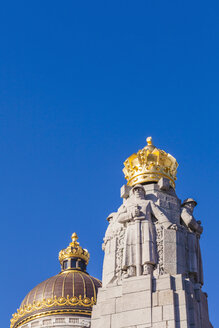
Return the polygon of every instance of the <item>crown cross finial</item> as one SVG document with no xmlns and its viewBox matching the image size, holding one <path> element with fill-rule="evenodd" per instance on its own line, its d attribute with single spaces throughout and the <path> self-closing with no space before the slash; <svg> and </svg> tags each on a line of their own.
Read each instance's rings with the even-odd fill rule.
<svg viewBox="0 0 219 328">
<path fill-rule="evenodd" d="M 71 246 L 75 247 L 79 246 L 79 242 L 77 242 L 78 238 L 77 234 L 75 233 L 77 232 L 74 232 L 71 237 L 72 241 L 70 244 Z"/>
<path fill-rule="evenodd" d="M 72 242 L 76 242 L 78 240 L 78 236 L 77 236 L 76 232 L 74 232 L 71 237 L 72 238 Z"/>
</svg>

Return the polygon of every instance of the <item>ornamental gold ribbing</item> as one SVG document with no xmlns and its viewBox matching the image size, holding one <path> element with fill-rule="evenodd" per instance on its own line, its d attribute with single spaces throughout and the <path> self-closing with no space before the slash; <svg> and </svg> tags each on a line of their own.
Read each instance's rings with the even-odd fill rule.
<svg viewBox="0 0 219 328">
<path fill-rule="evenodd" d="M 35 301 L 34 300 L 32 304 L 25 305 L 20 307 L 17 311 L 17 312 L 12 315 L 11 324 L 11 328 L 16 326 L 16 322 L 20 319 L 25 317 L 27 315 L 29 316 L 25 319 L 30 319 L 31 315 L 34 315 L 35 311 L 42 309 L 45 311 L 49 311 L 49 307 L 50 308 L 53 308 L 54 306 L 58 307 L 71 306 L 77 306 L 77 305 L 85 307 L 92 307 L 95 303 L 96 305 L 96 299 L 92 298 L 84 297 L 84 299 L 81 295 L 78 297 L 75 296 L 70 298 L 68 294 L 67 297 L 57 297 L 55 296 L 52 298 L 45 299 L 45 298 L 41 301 Z M 48 315 L 49 312 L 47 314 Z"/>
<path fill-rule="evenodd" d="M 175 183 L 178 164 L 175 158 L 171 155 L 162 150 L 155 147 L 152 142 L 152 138 L 148 136 L 146 147 L 136 153 L 132 154 L 124 163 L 124 167 L 123 171 L 127 180 L 127 184 L 130 186 L 133 186 L 137 184 L 142 184 L 150 182 L 157 182 L 163 177 L 169 179 L 172 187 L 175 188 Z"/>
<path fill-rule="evenodd" d="M 84 260 L 86 264 L 87 265 L 89 261 L 90 255 L 87 249 L 83 249 L 77 241 L 78 239 L 78 237 L 76 233 L 73 233 L 71 239 L 72 237 L 72 241 L 67 248 L 60 251 L 59 254 L 59 259 L 61 266 L 65 259 L 74 258 L 80 258 Z"/>
</svg>

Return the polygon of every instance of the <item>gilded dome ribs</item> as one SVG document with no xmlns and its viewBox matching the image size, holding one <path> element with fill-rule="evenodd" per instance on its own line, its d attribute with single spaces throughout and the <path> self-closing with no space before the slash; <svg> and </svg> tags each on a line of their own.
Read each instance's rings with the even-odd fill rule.
<svg viewBox="0 0 219 328">
<path fill-rule="evenodd" d="M 86 292 L 85 281 L 82 274 L 80 272 L 79 274 L 82 280 L 83 284 L 84 294 L 84 299 L 86 296 Z"/>
<path fill-rule="evenodd" d="M 93 281 L 88 275 L 88 277 L 90 280 L 92 284 L 93 288 L 94 298 L 95 303 L 96 301 L 96 289 Z"/>
<path fill-rule="evenodd" d="M 72 276 L 73 280 L 73 298 L 75 296 L 74 291 L 74 271 L 73 273 L 73 278 Z"/>
<path fill-rule="evenodd" d="M 70 272 L 68 272 L 65 276 L 65 277 L 62 284 L 62 297 L 66 296 L 64 295 L 65 289 L 65 283 L 66 279 L 68 276 Z"/>
</svg>

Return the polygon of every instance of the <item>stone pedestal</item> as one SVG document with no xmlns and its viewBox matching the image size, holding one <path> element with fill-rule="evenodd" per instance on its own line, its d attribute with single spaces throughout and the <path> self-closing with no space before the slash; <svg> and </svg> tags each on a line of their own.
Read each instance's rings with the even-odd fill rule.
<svg viewBox="0 0 219 328">
<path fill-rule="evenodd" d="M 154 279 L 151 275 L 135 277 L 131 277 L 123 280 L 116 285 L 110 284 L 103 288 L 99 289 L 97 305 L 93 306 L 91 328 L 212 328 L 208 315 L 207 296 L 197 285 L 192 283 L 190 280 L 185 278 L 182 274 L 174 275 L 166 274 Z"/>
</svg>

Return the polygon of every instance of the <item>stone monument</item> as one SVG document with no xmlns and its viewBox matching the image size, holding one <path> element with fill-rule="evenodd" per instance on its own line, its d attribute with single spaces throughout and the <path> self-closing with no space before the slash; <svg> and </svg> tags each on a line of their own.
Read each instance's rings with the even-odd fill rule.
<svg viewBox="0 0 219 328">
<path fill-rule="evenodd" d="M 202 289 L 203 283 L 203 273 L 199 240 L 203 230 L 200 222 L 193 217 L 193 210 L 197 204 L 194 199 L 188 198 L 181 203 L 175 192 L 175 186 L 176 174 L 178 165 L 174 157 L 162 150 L 155 147 L 152 142 L 152 138 L 148 136 L 146 147 L 129 157 L 124 163 L 124 173 L 128 183 L 121 188 L 122 204 L 116 212 L 111 213 L 108 217 L 109 224 L 104 237 L 103 249 L 105 253 L 103 267 L 102 287 L 98 291 L 97 304 L 93 306 L 91 328 L 208 328 L 213 327 L 209 321 L 207 295 Z"/>
</svg>

